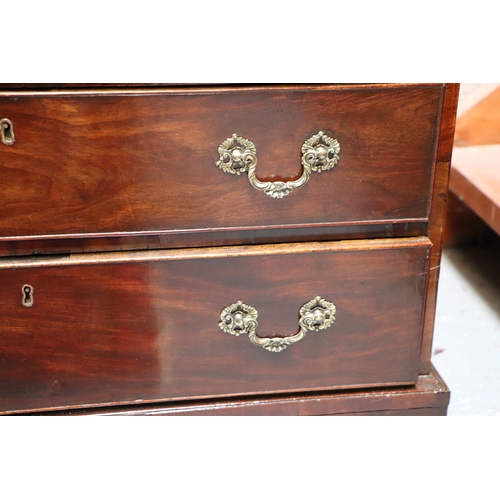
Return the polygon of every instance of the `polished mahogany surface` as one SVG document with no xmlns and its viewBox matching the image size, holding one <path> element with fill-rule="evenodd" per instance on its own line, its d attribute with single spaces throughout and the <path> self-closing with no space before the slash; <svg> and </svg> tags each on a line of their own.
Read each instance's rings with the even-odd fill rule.
<svg viewBox="0 0 500 500">
<path fill-rule="evenodd" d="M 298 416 L 325 415 L 370 416 L 386 415 L 391 416 L 446 416 L 451 392 L 435 369 L 432 366 L 429 375 L 419 376 L 416 385 L 408 387 L 392 387 L 366 390 L 360 389 L 356 390 L 297 394 L 293 395 L 267 396 L 184 402 L 175 402 L 164 404 L 149 404 L 108 408 L 69 410 L 61 410 L 55 414 L 68 415 L 153 416 L 173 415 L 180 416 L 211 415 L 215 416 L 274 415 L 284 416 L 289 415 Z"/>
<path fill-rule="evenodd" d="M 444 93 L 444 85 L 352 85 L 292 86 L 280 88 L 182 88 L 140 90 L 0 91 L 0 115 L 12 121 L 17 141 L 11 146 L 1 144 L 0 179 L 4 187 L 0 204 L 0 239 L 33 239 L 45 237 L 140 236 L 167 234 L 173 239 L 189 234 L 189 246 L 202 245 L 205 233 L 216 231 L 220 240 L 231 243 L 234 231 L 277 231 L 278 241 L 280 231 L 309 231 L 310 239 L 338 226 L 376 224 L 379 236 L 384 226 L 396 223 L 425 224 L 429 218 L 430 196 L 438 135 L 437 127 Z M 217 168 L 218 146 L 234 133 L 254 141 L 259 161 L 256 173 L 261 180 L 291 180 L 301 176 L 301 145 L 320 129 L 340 142 L 340 160 L 333 170 L 312 175 L 308 183 L 284 199 L 275 200 L 252 188 L 245 176 L 228 175 Z"/>
<path fill-rule="evenodd" d="M 298 244 L 98 254 L 64 257 L 4 259 L 0 262 L 2 287 L 0 353 L 0 411 L 7 412 L 96 405 L 113 405 L 168 400 L 406 384 L 417 382 L 429 239 L 419 238 Z M 298 332 L 298 312 L 301 306 L 318 295 L 336 304 L 336 322 L 328 329 L 308 333 L 305 338 L 277 354 L 252 344 L 246 335 L 232 336 L 218 328 L 221 310 L 240 299 L 259 310 L 258 336 L 289 336 Z M 23 307 L 24 287 L 31 286 L 32 307 Z"/>
<path fill-rule="evenodd" d="M 0 121 L 10 123 L 16 140 L 11 145 L 0 142 L 0 180 L 4 189 L 0 201 L 0 413 L 119 414 L 300 414 L 445 415 L 450 393 L 430 363 L 442 235 L 458 93 L 458 84 L 289 85 L 0 84 Z M 340 141 L 340 160 L 333 170 L 312 174 L 307 184 L 283 199 L 272 199 L 251 186 L 246 175 L 232 176 L 217 168 L 218 146 L 234 133 L 253 141 L 258 151 L 257 177 L 264 181 L 293 180 L 301 175 L 301 146 L 306 139 L 321 130 Z M 248 335 L 232 336 L 218 328 L 222 309 L 239 300 L 257 308 L 260 337 L 289 336 L 299 331 L 299 308 L 318 295 L 336 304 L 336 320 L 330 328 L 310 333 L 281 353 L 271 353 L 250 342 Z"/>
<path fill-rule="evenodd" d="M 421 350 L 421 361 L 420 374 L 428 374 L 431 369 L 431 355 L 437 297 L 438 283 L 442 250 L 442 241 L 448 194 L 448 187 L 456 118 L 456 113 L 459 91 L 459 84 L 446 84 L 440 120 L 437 124 L 439 135 L 434 179 L 431 194 L 431 205 L 429 226 L 426 234 L 432 242 L 432 246 L 429 261 L 429 271 L 424 324 L 424 331 Z"/>
</svg>

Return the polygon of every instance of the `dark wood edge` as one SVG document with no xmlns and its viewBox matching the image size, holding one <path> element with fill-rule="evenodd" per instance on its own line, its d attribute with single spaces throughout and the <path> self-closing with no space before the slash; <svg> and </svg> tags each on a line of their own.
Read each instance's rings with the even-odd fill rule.
<svg viewBox="0 0 500 500">
<path fill-rule="evenodd" d="M 430 408 L 424 407 L 420 408 L 401 409 L 393 410 L 385 410 L 365 412 L 349 413 L 343 414 L 338 416 L 447 416 L 447 407 L 432 407 Z"/>
<path fill-rule="evenodd" d="M 135 231 L 124 231 L 93 233 L 69 233 L 11 236 L 0 236 L 0 242 L 5 241 L 16 241 L 81 238 L 120 237 L 167 236 L 204 234 L 218 234 L 223 235 L 238 232 L 260 232 L 264 233 L 271 232 L 278 232 L 281 230 L 307 230 L 312 231 L 345 230 L 345 232 L 355 229 L 360 226 L 370 226 L 376 229 L 385 227 L 389 225 L 396 225 L 400 227 L 405 227 L 414 225 L 425 224 L 428 222 L 428 218 L 413 218 L 407 219 L 361 220 L 357 221 L 317 223 L 258 226 L 250 226 L 202 228 L 163 230 Z"/>
<path fill-rule="evenodd" d="M 450 398 L 450 391 L 435 369 L 431 367 L 431 374 L 419 376 L 416 386 L 395 387 L 379 389 L 320 392 L 279 396 L 232 398 L 221 400 L 211 400 L 116 407 L 56 411 L 37 414 L 58 415 L 154 416 L 173 415 L 181 416 L 196 415 L 256 415 L 269 415 L 294 416 L 376 414 L 376 412 L 384 412 L 388 414 L 418 414 L 422 413 L 437 414 L 445 414 Z"/>
<path fill-rule="evenodd" d="M 372 225 L 366 225 L 320 228 L 304 228 L 289 230 L 273 230 L 230 232 L 214 232 L 183 234 L 163 234 L 108 237 L 29 239 L 11 239 L 3 242 L 0 237 L 0 257 L 17 256 L 64 254 L 156 249 L 164 249 L 240 245 L 305 242 L 316 241 L 332 241 L 381 238 L 399 238 L 420 236 L 427 233 L 427 223 L 392 224 L 384 226 Z"/>
<path fill-rule="evenodd" d="M 291 83 L 219 84 L 123 84 L 118 83 L 100 84 L 57 83 L 47 84 L 0 83 L 0 96 L 11 96 L 27 95 L 40 96 L 47 95 L 90 94 L 94 95 L 121 94 L 127 95 L 132 94 L 142 95 L 147 94 L 202 94 L 252 92 L 314 91 L 330 89 L 335 90 L 372 89 L 374 86 L 390 90 L 409 87 L 424 88 L 443 84 L 429 83 L 381 83 L 375 84 L 357 83 Z"/>
<path fill-rule="evenodd" d="M 453 149 L 456 120 L 456 115 L 458 103 L 460 84 L 456 83 L 453 84 L 449 83 L 445 85 L 445 89 L 439 135 L 439 140 L 437 150 L 437 155 L 436 159 L 437 163 L 447 163 L 451 162 Z"/>
<path fill-rule="evenodd" d="M 429 266 L 429 273 L 426 298 L 426 305 L 420 357 L 420 374 L 430 373 L 431 367 L 431 356 L 435 317 L 439 274 L 442 250 L 442 241 L 447 201 L 451 157 L 452 153 L 459 91 L 459 84 L 445 84 L 442 110 L 440 119 L 439 136 L 436 155 L 436 164 L 434 176 L 434 186 L 431 198 L 431 206 L 429 218 L 428 236 L 432 243 Z"/>
<path fill-rule="evenodd" d="M 142 262 L 168 260 L 177 260 L 258 256 L 282 255 L 302 253 L 312 253 L 346 251 L 370 251 L 422 247 L 430 247 L 431 243 L 427 237 L 404 238 L 398 239 L 394 238 L 366 240 L 351 240 L 320 242 L 239 246 L 159 250 L 143 250 L 139 251 L 78 254 L 55 256 L 8 257 L 0 259 L 0 269 L 8 269 L 44 266 L 48 267 L 74 265 L 104 264 L 128 262 Z"/>
</svg>

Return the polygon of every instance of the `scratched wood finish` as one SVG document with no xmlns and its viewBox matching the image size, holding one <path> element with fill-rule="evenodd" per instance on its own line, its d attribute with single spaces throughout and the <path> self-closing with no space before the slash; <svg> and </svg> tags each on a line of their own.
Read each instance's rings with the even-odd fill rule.
<svg viewBox="0 0 500 500">
<path fill-rule="evenodd" d="M 63 410 L 53 414 L 65 416 L 70 415 L 146 416 L 193 416 L 202 415 L 225 416 L 263 415 L 300 416 L 322 415 L 355 416 L 376 416 L 380 415 L 403 416 L 446 416 L 451 392 L 435 369 L 431 367 L 430 375 L 419 376 L 415 386 L 366 390 L 355 390 L 293 395 L 252 397 L 210 401 L 192 401 L 192 402 L 127 406 L 122 407 L 73 410 Z"/>
<path fill-rule="evenodd" d="M 419 238 L 259 246 L 118 253 L 44 258 L 4 259 L 0 263 L 2 334 L 0 338 L 0 412 L 16 412 L 203 398 L 407 384 L 415 383 L 417 378 L 429 239 Z M 337 306 L 335 325 L 324 331 L 308 333 L 304 339 L 280 353 L 271 353 L 251 343 L 247 336 L 233 337 L 217 327 L 221 310 L 238 299 L 258 308 L 260 336 L 288 336 L 298 332 L 298 309 L 318 294 Z M 33 287 L 34 307 L 22 307 L 22 287 L 27 283 Z"/>
<path fill-rule="evenodd" d="M 16 141 L 11 147 L 1 144 L 0 178 L 3 188 L 0 203 L 0 238 L 78 237 L 171 234 L 193 232 L 190 245 L 201 245 L 206 231 L 228 231 L 228 238 L 233 239 L 232 230 L 312 230 L 319 236 L 331 225 L 374 223 L 427 222 L 438 133 L 436 125 L 441 109 L 444 85 L 289 86 L 285 89 L 271 88 L 123 90 L 36 92 L 0 91 L 0 115 L 13 121 Z M 340 161 L 332 171 L 312 175 L 307 185 L 278 201 L 251 187 L 246 177 L 228 175 L 217 168 L 217 147 L 234 132 L 255 142 L 259 162 L 256 175 L 263 180 L 290 180 L 301 176 L 301 144 L 319 129 L 335 137 L 341 145 Z"/>
</svg>

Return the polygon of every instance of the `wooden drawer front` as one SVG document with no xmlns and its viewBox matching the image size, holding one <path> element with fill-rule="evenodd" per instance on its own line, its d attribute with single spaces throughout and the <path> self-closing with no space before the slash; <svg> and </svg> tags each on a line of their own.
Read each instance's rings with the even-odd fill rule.
<svg viewBox="0 0 500 500">
<path fill-rule="evenodd" d="M 236 247 L 202 250 L 178 250 L 116 254 L 95 254 L 83 257 L 41 259 L 5 260 L 1 263 L 0 411 L 24 410 L 132 403 L 175 399 L 404 384 L 416 382 L 429 240 L 423 238 L 365 241 L 354 245 L 347 242 Z M 330 328 L 311 332 L 281 352 L 270 352 L 252 343 L 247 335 L 233 336 L 219 329 L 220 313 L 225 307 L 240 300 L 257 309 L 259 336 L 289 336 L 299 332 L 298 317 L 300 307 L 318 295 L 336 305 L 336 320 Z M 32 307 L 23 306 L 23 287 L 31 287 Z"/>
<path fill-rule="evenodd" d="M 0 202 L 0 238 L 167 234 L 192 235 L 189 246 L 204 244 L 202 231 L 223 232 L 219 240 L 230 240 L 236 231 L 273 231 L 277 238 L 283 230 L 291 240 L 300 241 L 303 231 L 320 235 L 330 228 L 346 225 L 346 234 L 352 233 L 352 226 L 364 224 L 378 232 L 394 223 L 419 225 L 421 235 L 427 220 L 443 85 L 411 85 L 359 86 L 337 86 L 237 89 L 178 89 L 150 91 L 38 92 L 0 93 L 0 118 L 10 119 L 16 136 L 13 145 L 0 144 L 0 180 L 3 187 Z M 301 176 L 302 143 L 321 130 L 340 142 L 339 161 L 332 170 L 312 174 L 308 182 L 285 198 L 275 199 L 252 187 L 246 175 L 229 175 L 215 166 L 219 158 L 218 147 L 234 133 L 252 141 L 258 151 L 257 177 L 263 181 L 293 180 Z"/>
</svg>

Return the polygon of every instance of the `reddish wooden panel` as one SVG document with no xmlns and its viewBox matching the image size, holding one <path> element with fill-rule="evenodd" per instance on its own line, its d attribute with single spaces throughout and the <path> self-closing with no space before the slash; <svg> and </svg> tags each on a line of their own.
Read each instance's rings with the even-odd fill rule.
<svg viewBox="0 0 500 500">
<path fill-rule="evenodd" d="M 459 88 L 459 84 L 446 84 L 439 124 L 439 137 L 434 178 L 431 195 L 431 206 L 429 224 L 427 235 L 432 242 L 432 247 L 430 257 L 429 275 L 424 328 L 421 350 L 421 361 L 420 374 L 426 374 L 430 372 L 431 366 L 430 360 L 434 327 L 439 272 L 442 250 L 442 243 L 443 229 L 446 213 L 447 196 L 450 173 L 450 165 L 454 135 Z"/>
<path fill-rule="evenodd" d="M 461 147 L 500 144 L 500 87 L 499 87 L 486 96 L 464 114 L 457 118 L 455 138 L 455 146 Z"/>
<path fill-rule="evenodd" d="M 3 259 L 0 264 L 2 334 L 0 338 L 0 408 L 2 412 L 209 397 L 407 384 L 417 381 L 429 241 L 424 237 L 401 240 L 375 240 L 357 242 L 317 243 L 142 252 L 25 259 Z M 251 343 L 246 336 L 233 337 L 218 328 L 221 309 L 239 300 L 258 308 L 260 336 L 288 336 L 298 332 L 298 311 L 302 305 L 319 294 L 337 306 L 336 322 L 328 330 L 309 332 L 305 338 L 280 353 L 271 353 Z M 22 287 L 27 284 L 33 287 L 33 307 L 22 306 Z"/>
<path fill-rule="evenodd" d="M 454 148 L 453 167 L 450 178 L 450 189 L 485 222 L 498 234 L 500 234 L 500 144 L 495 145 L 463 147 Z"/>
<path fill-rule="evenodd" d="M 92 414 L 118 416 L 161 416 L 165 415 L 184 416 L 210 415 L 217 416 L 267 415 L 294 416 L 304 415 L 375 416 L 381 415 L 440 416 L 446 416 L 450 397 L 450 391 L 432 365 L 430 374 L 419 376 L 416 386 L 394 388 L 302 394 L 254 398 L 250 397 L 213 401 L 206 401 L 129 406 L 117 408 L 105 408 L 63 411 L 50 414 L 67 415 Z"/>
<path fill-rule="evenodd" d="M 0 201 L 0 237 L 81 236 L 141 235 L 212 230 L 228 231 L 227 239 L 234 230 L 283 230 L 315 228 L 319 235 L 330 225 L 373 223 L 425 222 L 428 216 L 430 191 L 437 144 L 437 122 L 441 108 L 444 86 L 428 85 L 333 86 L 241 89 L 199 89 L 31 92 L 0 92 L 0 116 L 12 120 L 17 141 L 11 146 L 0 144 L 0 182 L 4 187 Z M 338 139 L 341 148 L 339 164 L 331 171 L 312 175 L 306 186 L 278 201 L 251 187 L 245 176 L 231 176 L 216 168 L 218 146 L 235 132 L 255 142 L 259 162 L 256 173 L 262 180 L 291 180 L 301 176 L 301 147 L 304 141 L 320 129 Z"/>
</svg>

